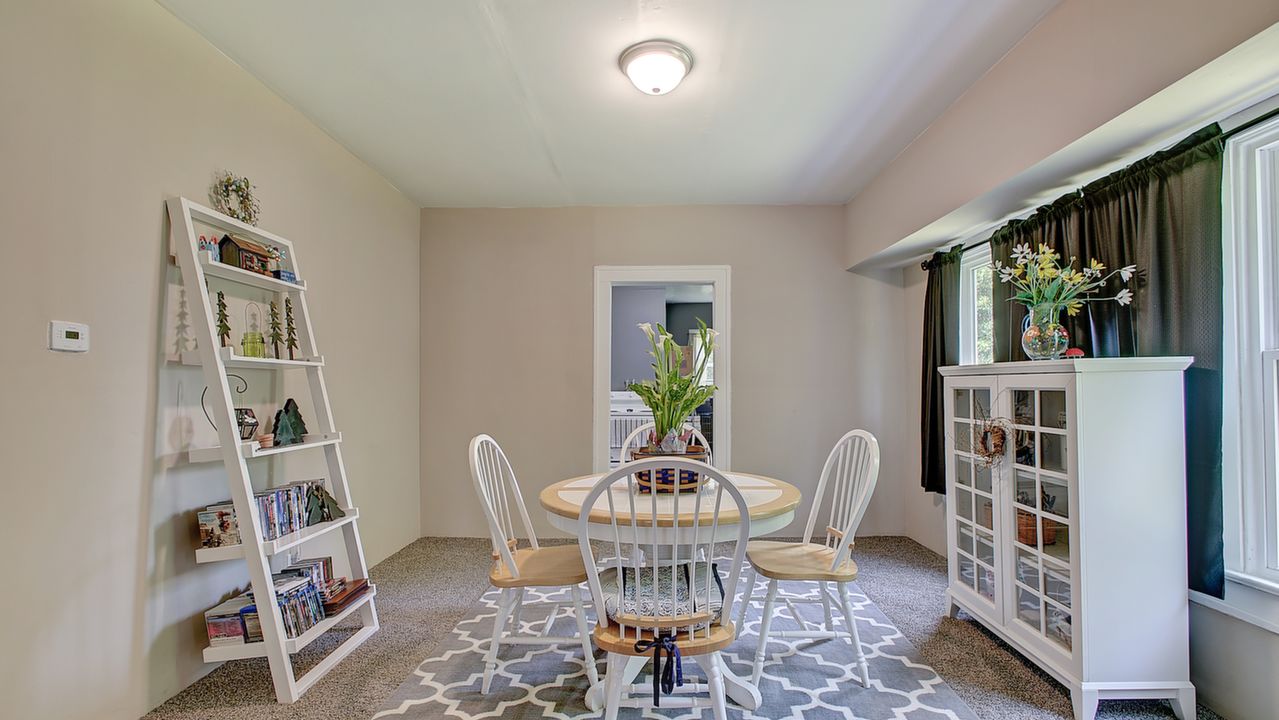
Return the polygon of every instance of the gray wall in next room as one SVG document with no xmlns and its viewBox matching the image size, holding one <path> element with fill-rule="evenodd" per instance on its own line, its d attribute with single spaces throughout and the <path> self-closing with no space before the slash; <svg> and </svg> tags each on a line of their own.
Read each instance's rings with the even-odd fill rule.
<svg viewBox="0 0 1279 720">
<path fill-rule="evenodd" d="M 651 362 L 649 340 L 636 325 L 647 322 L 655 326 L 666 322 L 665 288 L 627 287 L 613 287 L 612 318 L 612 353 L 611 390 L 626 390 L 626 380 L 652 379 Z"/>
</svg>

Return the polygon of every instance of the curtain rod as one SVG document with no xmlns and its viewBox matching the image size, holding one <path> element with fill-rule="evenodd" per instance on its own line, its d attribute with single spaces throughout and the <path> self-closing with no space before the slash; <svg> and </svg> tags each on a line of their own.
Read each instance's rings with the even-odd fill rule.
<svg viewBox="0 0 1279 720">
<path fill-rule="evenodd" d="M 1275 108 L 1220 134 L 1223 142 L 1235 135 L 1248 130 L 1260 124 L 1279 116 L 1279 108 Z M 991 235 L 984 240 L 960 248 L 960 255 L 979 248 L 989 245 L 997 229 L 991 231 Z M 921 262 L 921 268 L 926 271 L 931 269 L 935 263 L 931 257 Z M 1189 137 L 1205 128 L 1201 128 L 1184 136 Z M 945 252 L 953 252 L 953 249 Z"/>
</svg>

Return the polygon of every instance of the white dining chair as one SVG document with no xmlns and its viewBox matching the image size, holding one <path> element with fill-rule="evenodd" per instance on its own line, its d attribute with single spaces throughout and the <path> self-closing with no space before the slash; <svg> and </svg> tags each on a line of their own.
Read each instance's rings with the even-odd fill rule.
<svg viewBox="0 0 1279 720">
<path fill-rule="evenodd" d="M 759 631 L 759 638 L 752 669 L 752 681 L 758 685 L 766 655 L 769 637 L 823 639 L 848 637 L 853 645 L 862 686 L 869 686 L 869 673 L 849 595 L 848 584 L 857 578 L 858 568 L 850 556 L 856 532 L 876 485 L 880 460 L 877 439 L 865 430 L 852 430 L 839 439 L 829 455 L 822 470 L 801 543 L 752 540 L 746 550 L 750 566 L 737 626 L 743 626 L 747 609 L 753 601 L 757 574 L 768 579 Z M 779 593 L 779 581 L 804 581 L 817 583 L 818 597 L 814 598 Z M 786 604 L 800 630 L 771 630 L 775 603 L 779 600 Z M 819 603 L 823 606 L 824 624 L 819 630 L 803 619 L 795 605 L 804 603 Z M 844 628 L 838 631 L 833 623 L 829 582 L 837 586 L 836 602 L 844 617 Z M 821 544 L 812 541 L 829 490 L 828 515 Z"/>
<path fill-rule="evenodd" d="M 532 526 L 513 470 L 503 451 L 492 437 L 482 434 L 472 439 L 469 448 L 471 474 L 487 520 L 493 547 L 490 584 L 502 590 L 486 660 L 481 692 L 488 693 L 497 664 L 497 655 L 501 645 L 541 645 L 580 644 L 586 672 L 591 686 L 599 682 L 588 625 L 583 608 L 580 584 L 586 581 L 587 575 L 580 552 L 575 545 L 541 547 Z M 550 636 L 549 632 L 560 615 L 562 602 L 525 603 L 525 589 L 536 587 L 569 587 L 577 628 L 576 636 Z M 536 606 L 550 606 L 549 616 L 538 632 L 522 632 L 522 609 Z M 518 514 L 530 547 L 519 548 L 515 532 L 514 517 Z"/>
<path fill-rule="evenodd" d="M 636 427 L 625 439 L 622 444 L 620 458 L 623 463 L 628 462 L 629 454 L 632 449 L 643 447 L 647 444 L 647 435 L 655 430 L 655 423 L 649 422 Z M 701 431 L 690 423 L 685 423 L 684 429 L 692 431 L 692 436 L 700 446 L 706 448 L 708 461 L 712 458 L 709 442 Z"/>
<path fill-rule="evenodd" d="M 737 631 L 729 619 L 750 530 L 749 510 L 740 490 L 719 471 L 703 463 L 673 457 L 640 460 L 615 469 L 598 481 L 584 499 L 579 520 L 579 544 L 596 610 L 595 643 L 608 654 L 603 688 L 606 720 L 615 720 L 620 707 L 712 707 L 715 720 L 726 718 L 724 666 L 719 652 L 733 643 Z M 715 483 L 694 494 L 641 494 L 634 473 L 664 470 L 693 470 Z M 597 541 L 602 551 L 612 551 L 603 570 L 597 567 L 595 549 L 588 537 L 590 522 L 610 524 L 611 540 Z M 706 675 L 706 682 L 679 684 L 681 673 L 676 671 L 681 656 L 693 658 Z M 650 685 L 628 683 L 650 653 L 654 654 L 653 679 Z M 722 552 L 729 543 L 730 552 L 716 560 L 716 539 Z M 728 533 L 720 531 L 721 518 Z"/>
</svg>

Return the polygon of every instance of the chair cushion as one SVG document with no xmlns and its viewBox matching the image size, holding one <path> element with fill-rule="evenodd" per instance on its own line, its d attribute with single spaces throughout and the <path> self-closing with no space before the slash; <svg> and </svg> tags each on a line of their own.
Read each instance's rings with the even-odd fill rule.
<svg viewBox="0 0 1279 720">
<path fill-rule="evenodd" d="M 693 629 L 703 629 L 718 619 L 723 608 L 724 590 L 717 563 L 711 563 L 710 580 L 711 588 L 707 591 L 707 568 L 705 562 L 679 564 L 674 567 L 675 596 L 672 604 L 672 566 L 662 564 L 656 571 L 651 567 L 639 567 L 639 580 L 637 585 L 635 568 L 623 566 L 622 571 L 622 589 L 619 608 L 618 569 L 613 567 L 601 571 L 599 577 L 607 617 L 615 622 L 618 615 L 671 617 L 710 612 L 713 619 L 692 625 Z M 654 599 L 653 584 L 656 578 L 658 590 Z M 690 593 L 690 584 L 694 591 Z"/>
</svg>

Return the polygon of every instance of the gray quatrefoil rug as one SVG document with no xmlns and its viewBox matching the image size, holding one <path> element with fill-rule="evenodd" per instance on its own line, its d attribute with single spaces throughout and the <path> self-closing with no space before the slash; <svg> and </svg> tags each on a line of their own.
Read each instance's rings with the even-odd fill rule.
<svg viewBox="0 0 1279 720">
<path fill-rule="evenodd" d="M 858 681 L 851 644 L 846 640 L 771 639 L 760 685 L 763 701 L 758 711 L 747 711 L 729 701 L 729 717 L 738 720 L 826 720 L 977 720 L 977 716 L 929 666 L 920 661 L 916 650 L 878 608 L 856 589 L 851 598 L 869 665 L 871 688 L 863 688 Z M 451 633 L 381 707 L 375 719 L 500 718 L 576 720 L 601 716 L 585 707 L 583 700 L 587 685 L 580 646 L 504 646 L 489 695 L 480 694 L 484 657 L 496 610 L 498 591 L 490 588 Z M 743 632 L 723 656 L 733 673 L 748 678 L 756 644 L 762 602 L 752 605 Z M 642 711 L 622 708 L 619 718 L 649 717 L 711 720 L 711 708 Z M 529 607 L 522 619 L 526 631 L 540 630 L 549 610 Z M 785 605 L 778 603 L 773 629 L 797 629 Z M 551 630 L 554 635 L 571 635 L 576 625 L 565 609 Z M 818 597 L 813 584 L 782 582 L 784 592 Z M 527 591 L 528 600 L 568 600 L 567 591 Z M 823 613 L 819 604 L 796 604 L 806 620 L 819 624 Z M 689 659 L 684 665 L 686 680 L 700 675 L 699 667 Z M 762 601 L 764 587 L 761 579 L 756 596 Z M 647 669 L 635 682 L 648 683 Z M 597 653 L 601 675 L 604 669 L 601 654 Z M 835 612 L 836 623 L 842 623 L 842 614 Z"/>
</svg>

